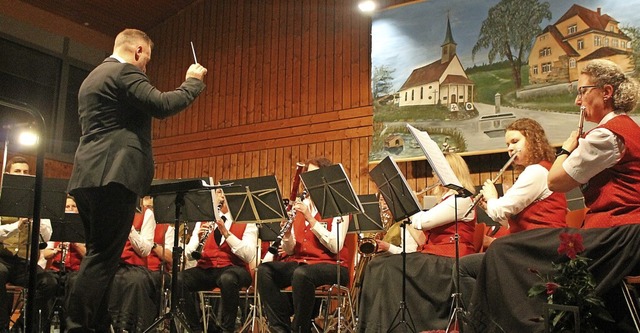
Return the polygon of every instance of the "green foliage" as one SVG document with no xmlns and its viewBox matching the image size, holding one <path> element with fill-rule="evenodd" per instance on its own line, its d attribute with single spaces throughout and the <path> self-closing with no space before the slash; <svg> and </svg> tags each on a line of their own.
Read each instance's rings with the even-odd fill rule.
<svg viewBox="0 0 640 333">
<path fill-rule="evenodd" d="M 396 71 L 385 65 L 375 66 L 373 70 L 372 84 L 372 88 L 373 98 L 377 99 L 391 93 L 392 84 L 393 78 L 393 73 Z"/>
<path fill-rule="evenodd" d="M 631 38 L 631 42 L 632 46 L 631 52 L 632 54 L 630 55 L 633 60 L 636 70 L 634 73 L 637 78 L 639 73 L 638 69 L 640 69 L 640 28 L 633 26 L 628 26 L 624 26 L 620 28 L 627 36 Z"/>
<path fill-rule="evenodd" d="M 581 237 L 574 238 L 565 233 L 560 238 L 564 237 L 558 250 L 559 253 L 566 253 L 570 260 L 560 263 L 552 263 L 554 274 L 550 276 L 544 276 L 539 272 L 532 270 L 542 281 L 529 288 L 528 297 L 534 297 L 545 294 L 547 303 L 579 307 L 579 311 L 581 332 L 604 332 L 600 327 L 604 321 L 613 322 L 613 319 L 606 309 L 603 301 L 595 292 L 597 283 L 589 268 L 590 259 L 576 254 L 584 250 Z M 552 309 L 549 312 L 550 332 L 575 332 L 574 320 L 567 310 Z M 573 236 L 580 236 L 578 233 Z"/>
<path fill-rule="evenodd" d="M 522 83 L 518 69 L 523 65 L 523 61 L 532 47 L 534 38 L 542 31 L 540 25 L 543 20 L 550 20 L 552 16 L 548 2 L 541 3 L 537 0 L 502 0 L 497 4 L 489 9 L 487 18 L 483 21 L 480 31 L 478 40 L 472 50 L 472 59 L 481 50 L 488 49 L 488 59 L 490 63 L 497 59 L 506 59 L 512 68 L 513 82 L 516 88 L 520 88 Z"/>
</svg>

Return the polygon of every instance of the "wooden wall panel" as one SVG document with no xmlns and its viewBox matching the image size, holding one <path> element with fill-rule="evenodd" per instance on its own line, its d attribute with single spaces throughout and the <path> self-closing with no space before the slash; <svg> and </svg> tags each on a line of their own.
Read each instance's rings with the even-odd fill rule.
<svg viewBox="0 0 640 333">
<path fill-rule="evenodd" d="M 162 90 L 172 89 L 179 85 L 192 58 L 189 42 L 193 41 L 199 61 L 210 70 L 205 80 L 208 87 L 190 108 L 179 115 L 162 120 L 155 120 L 153 126 L 157 178 L 212 177 L 216 180 L 275 175 L 281 186 L 283 196 L 288 197 L 296 162 L 321 155 L 343 164 L 358 194 L 374 193 L 377 189 L 367 174 L 373 166 L 368 163 L 373 121 L 370 81 L 371 19 L 357 12 L 357 0 L 239 0 L 235 1 L 198 1 L 149 32 L 156 44 L 149 70 L 152 81 Z M 506 160 L 499 154 L 466 157 L 478 185 L 494 175 Z M 426 160 L 398 163 L 411 187 L 419 191 L 435 182 Z M 514 174 L 510 172 L 503 177 L 505 182 L 513 182 Z"/>
</svg>

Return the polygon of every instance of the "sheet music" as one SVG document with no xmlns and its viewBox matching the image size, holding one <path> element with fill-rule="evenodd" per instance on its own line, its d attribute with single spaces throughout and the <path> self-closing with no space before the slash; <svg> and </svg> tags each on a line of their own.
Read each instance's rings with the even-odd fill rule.
<svg viewBox="0 0 640 333">
<path fill-rule="evenodd" d="M 409 124 L 405 125 L 414 137 L 423 151 L 429 163 L 443 186 L 457 190 L 463 189 L 463 187 L 449 164 L 446 160 L 443 153 L 437 143 L 430 138 L 429 134 L 425 131 L 421 131 L 417 129 Z"/>
</svg>

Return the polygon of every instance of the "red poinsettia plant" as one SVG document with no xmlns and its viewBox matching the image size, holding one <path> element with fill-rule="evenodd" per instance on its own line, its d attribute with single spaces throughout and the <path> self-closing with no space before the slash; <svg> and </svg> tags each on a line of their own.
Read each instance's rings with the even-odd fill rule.
<svg viewBox="0 0 640 333">
<path fill-rule="evenodd" d="M 578 233 L 561 233 L 558 253 L 566 255 L 570 260 L 559 263 L 552 263 L 554 273 L 550 275 L 543 275 L 535 269 L 529 269 L 540 278 L 541 282 L 534 285 L 528 292 L 529 297 L 535 297 L 542 294 L 546 296 L 546 303 L 578 307 L 581 332 L 603 332 L 598 326 L 602 326 L 603 321 L 614 321 L 606 309 L 603 301 L 595 292 L 596 282 L 594 276 L 589 270 L 588 264 L 591 259 L 578 255 L 585 250 L 582 235 Z M 574 318 L 569 310 L 551 307 L 548 313 L 550 332 L 575 332 L 575 326 Z"/>
</svg>

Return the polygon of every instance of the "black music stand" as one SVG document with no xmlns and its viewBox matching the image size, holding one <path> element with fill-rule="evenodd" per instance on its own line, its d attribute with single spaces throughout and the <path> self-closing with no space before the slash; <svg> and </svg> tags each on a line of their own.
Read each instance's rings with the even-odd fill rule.
<svg viewBox="0 0 640 333">
<path fill-rule="evenodd" d="M 364 211 L 353 215 L 353 222 L 349 226 L 348 233 L 377 232 L 385 231 L 381 221 L 381 214 L 379 200 L 375 194 L 369 194 L 365 195 L 357 195 Z"/>
<path fill-rule="evenodd" d="M 415 127 L 408 124 L 406 126 L 417 141 L 434 172 L 443 186 L 457 191 L 454 198 L 454 215 L 455 231 L 454 235 L 455 255 L 455 268 L 456 272 L 455 283 L 455 290 L 453 294 L 452 313 L 445 333 L 449 333 L 452 324 L 459 324 L 458 316 L 467 321 L 461 295 L 459 288 L 460 283 L 459 254 L 459 241 L 457 205 L 458 198 L 465 198 L 473 195 L 470 191 L 463 187 L 436 143 L 430 137 L 427 132 L 417 130 Z M 461 217 L 464 218 L 473 210 L 474 206 L 473 204 L 466 213 Z M 458 325 L 459 333 L 463 333 L 463 325 Z"/>
<path fill-rule="evenodd" d="M 53 232 L 51 237 L 51 241 L 58 242 L 62 242 L 85 243 L 84 227 L 81 219 L 79 214 L 75 213 L 65 213 L 64 215 L 65 217 L 63 221 L 51 221 Z"/>
<path fill-rule="evenodd" d="M 308 193 L 323 219 L 339 217 L 337 229 L 336 227 L 336 240 L 340 240 L 339 226 L 343 221 L 341 216 L 360 213 L 364 210 L 350 182 L 342 165 L 337 164 L 300 174 L 300 177 Z M 338 303 L 337 324 L 336 331 L 340 333 L 342 316 L 341 311 L 341 292 L 338 292 L 337 305 Z M 341 268 L 340 251 L 337 251 L 336 256 L 337 278 L 337 286 L 341 287 Z"/>
<path fill-rule="evenodd" d="M 398 222 L 402 221 L 403 237 L 406 240 L 406 224 L 411 224 L 409 217 L 421 211 L 419 203 L 414 193 L 409 187 L 404 176 L 400 171 L 395 161 L 389 155 L 370 171 L 370 175 L 386 202 L 395 221 Z M 387 332 L 391 332 L 402 325 L 403 325 L 413 332 L 417 332 L 406 303 L 406 241 L 403 240 L 401 253 L 403 262 L 402 295 L 400 305 L 390 327 Z M 395 325 L 396 320 L 400 320 Z"/>
<path fill-rule="evenodd" d="M 35 177 L 28 175 L 17 175 L 4 173 L 0 192 L 0 215 L 7 216 L 33 218 L 33 213 L 34 197 Z M 62 179 L 46 178 L 43 182 L 41 209 L 41 218 L 47 218 L 53 221 L 63 221 L 65 217 L 64 209 L 67 195 L 66 192 L 68 180 Z M 9 195 L 2 195 L 4 193 Z"/>
<path fill-rule="evenodd" d="M 260 263 L 260 241 L 272 241 L 276 240 L 279 234 L 280 226 L 280 222 L 286 219 L 286 214 L 282 203 L 282 199 L 278 184 L 275 176 L 263 176 L 250 178 L 234 180 L 230 181 L 226 180 L 219 182 L 222 184 L 233 184 L 235 186 L 224 190 L 225 196 L 230 213 L 231 212 L 234 223 L 255 223 L 259 231 L 259 236 L 256 246 L 256 268 Z M 240 330 L 242 332 L 250 325 L 250 332 L 254 332 L 256 317 L 260 308 L 259 303 L 259 296 L 257 292 L 257 278 L 258 270 L 254 275 L 254 302 L 246 321 Z M 262 318 L 261 312 L 259 318 Z"/>
<path fill-rule="evenodd" d="M 362 233 L 380 232 L 384 231 L 384 227 L 381 221 L 381 214 L 379 200 L 375 194 L 368 194 L 366 195 L 358 195 L 359 200 L 361 203 L 363 210 L 362 212 L 352 215 L 353 221 L 349 226 L 348 233 L 356 233 L 360 242 Z M 361 247 L 366 245 L 363 244 L 359 245 L 361 252 L 366 252 L 371 251 L 372 254 L 375 250 L 376 246 L 372 244 L 372 248 L 367 248 L 363 250 Z"/>
<path fill-rule="evenodd" d="M 172 333 L 178 332 L 179 326 L 184 330 L 190 333 L 192 331 L 178 308 L 178 294 L 176 290 L 178 282 L 179 261 L 182 255 L 182 249 L 179 245 L 180 234 L 179 227 L 181 222 L 210 221 L 215 221 L 216 217 L 213 207 L 213 197 L 210 190 L 223 187 L 219 186 L 209 185 L 205 179 L 198 179 L 171 181 L 155 181 L 147 194 L 154 198 L 154 212 L 157 223 L 174 223 L 174 243 L 172 255 L 172 266 L 170 310 L 160 317 L 146 329 L 144 333 L 150 332 L 167 319 L 174 324 L 169 328 Z"/>
<path fill-rule="evenodd" d="M 5 173 L 2 179 L 2 186 L 0 189 L 0 216 L 4 216 L 33 218 L 34 214 L 34 205 L 35 177 L 28 175 L 17 175 Z M 41 194 L 40 209 L 40 218 L 47 218 L 53 221 L 60 221 L 64 219 L 64 210 L 66 199 L 67 180 L 63 179 L 50 179 L 43 179 L 43 189 Z M 46 248 L 46 243 L 41 234 L 37 230 L 40 240 L 40 244 L 37 248 L 41 249 Z M 27 258 L 29 262 L 29 266 L 32 258 L 31 253 L 33 247 L 27 243 Z M 30 324 L 41 322 L 41 320 L 36 321 L 29 318 L 25 318 L 25 326 L 29 320 Z M 27 286 L 25 286 L 27 293 L 31 292 Z M 34 238 L 29 238 L 30 242 L 34 241 Z M 22 328 L 26 331 L 26 326 Z M 33 231 L 28 232 L 31 235 Z"/>
</svg>

